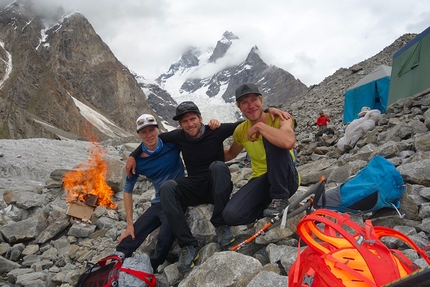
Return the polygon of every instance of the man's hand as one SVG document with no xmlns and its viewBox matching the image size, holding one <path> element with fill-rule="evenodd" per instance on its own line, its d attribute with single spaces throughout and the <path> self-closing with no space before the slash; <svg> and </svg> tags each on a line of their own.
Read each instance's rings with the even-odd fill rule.
<svg viewBox="0 0 430 287">
<path fill-rule="evenodd" d="M 131 236 L 133 240 L 135 240 L 134 227 L 133 225 L 127 225 L 127 227 L 123 234 L 121 235 L 119 239 L 119 243 L 121 243 L 122 240 L 129 236 Z"/>
<path fill-rule="evenodd" d="M 258 129 L 258 125 L 261 123 L 256 123 L 249 129 L 247 133 L 248 135 L 248 140 L 250 140 L 252 142 L 257 141 L 260 136 L 260 133 Z"/>
<path fill-rule="evenodd" d="M 126 167 L 125 166 L 127 177 L 130 178 L 136 173 L 136 161 L 134 157 L 130 156 L 129 156 L 127 160 Z"/>
<path fill-rule="evenodd" d="M 275 116 L 279 116 L 281 120 L 287 120 L 291 118 L 291 115 L 287 112 L 285 112 L 273 107 L 269 107 L 268 110 L 269 113 L 273 122 L 275 120 Z"/>
<path fill-rule="evenodd" d="M 212 130 L 214 130 L 220 127 L 221 123 L 216 119 L 211 119 L 208 124 L 209 128 Z"/>
</svg>

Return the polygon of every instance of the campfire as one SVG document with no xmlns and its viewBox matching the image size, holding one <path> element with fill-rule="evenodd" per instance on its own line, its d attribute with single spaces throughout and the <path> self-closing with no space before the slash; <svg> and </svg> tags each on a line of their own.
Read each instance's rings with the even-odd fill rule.
<svg viewBox="0 0 430 287">
<path fill-rule="evenodd" d="M 66 191 L 65 196 L 66 202 L 70 205 L 68 214 L 79 218 L 88 217 L 88 212 L 89 208 L 82 207 L 84 204 L 92 208 L 91 212 L 97 206 L 104 206 L 108 208 L 114 209 L 117 205 L 111 200 L 114 193 L 110 186 L 106 182 L 106 177 L 108 170 L 107 164 L 103 157 L 105 153 L 103 149 L 95 142 L 93 142 L 89 150 L 90 155 L 88 161 L 81 164 L 77 169 L 67 172 L 63 177 L 63 187 Z M 76 213 L 76 210 L 69 211 L 73 204 L 75 209 L 79 209 L 77 213 L 85 213 L 85 215 L 80 216 L 72 213 Z M 82 210 L 87 209 L 86 213 Z"/>
</svg>

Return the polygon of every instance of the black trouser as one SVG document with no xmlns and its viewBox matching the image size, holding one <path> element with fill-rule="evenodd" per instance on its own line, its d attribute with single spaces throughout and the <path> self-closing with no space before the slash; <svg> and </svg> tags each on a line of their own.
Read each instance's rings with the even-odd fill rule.
<svg viewBox="0 0 430 287">
<path fill-rule="evenodd" d="M 172 233 L 166 216 L 162 208 L 161 203 L 153 203 L 136 221 L 133 225 L 134 225 L 135 240 L 133 240 L 131 236 L 125 237 L 116 248 L 116 250 L 124 253 L 126 257 L 130 257 L 137 248 L 142 244 L 149 234 L 159 227 L 160 227 L 159 233 L 157 237 L 156 249 L 152 250 L 150 256 L 151 264 L 155 273 L 159 265 L 160 265 L 164 262 L 175 239 Z"/>
<path fill-rule="evenodd" d="M 177 239 L 180 247 L 191 245 L 198 246 L 198 242 L 193 236 L 185 218 L 185 213 L 186 207 L 209 203 L 214 205 L 213 213 L 211 218 L 211 222 L 215 228 L 226 224 L 222 216 L 222 212 L 229 199 L 232 190 L 231 175 L 227 166 L 224 162 L 216 161 L 210 165 L 210 175 L 203 177 L 188 177 L 171 180 L 164 182 L 160 188 L 160 196 L 162 205 L 174 235 Z"/>
<path fill-rule="evenodd" d="M 248 224 L 263 216 L 263 211 L 270 203 L 272 199 L 289 198 L 298 190 L 298 175 L 296 170 L 292 161 L 291 155 L 289 150 L 282 149 L 272 144 L 263 138 L 263 141 L 266 153 L 267 169 L 267 173 L 257 178 L 252 179 L 234 194 L 223 211 L 223 216 L 227 224 L 231 226 Z"/>
</svg>

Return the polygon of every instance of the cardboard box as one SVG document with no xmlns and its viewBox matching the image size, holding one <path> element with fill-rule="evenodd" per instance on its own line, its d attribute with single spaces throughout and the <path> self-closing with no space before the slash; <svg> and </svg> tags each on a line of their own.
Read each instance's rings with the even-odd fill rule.
<svg viewBox="0 0 430 287">
<path fill-rule="evenodd" d="M 84 203 L 79 201 L 75 201 L 70 204 L 66 213 L 67 215 L 78 218 L 82 219 L 84 221 L 88 221 L 91 217 L 92 214 L 95 208 Z"/>
</svg>

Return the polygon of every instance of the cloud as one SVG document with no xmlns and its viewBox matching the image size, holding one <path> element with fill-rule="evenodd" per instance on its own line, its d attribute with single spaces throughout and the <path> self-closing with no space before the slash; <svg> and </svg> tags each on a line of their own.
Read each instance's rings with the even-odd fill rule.
<svg viewBox="0 0 430 287">
<path fill-rule="evenodd" d="M 286 70 L 307 85 L 317 84 L 341 67 L 349 67 L 376 54 L 405 33 L 420 33 L 429 26 L 430 4 L 427 0 L 406 1 L 402 0 L 355 0 L 347 1 L 329 0 L 325 1 L 313 0 L 290 1 L 278 0 L 259 1 L 255 0 L 223 0 L 213 1 L 189 0 L 129 0 L 125 1 L 109 0 L 34 0 L 35 5 L 42 7 L 47 11 L 61 5 L 66 11 L 77 10 L 85 16 L 121 62 L 137 73 L 148 78 L 154 78 L 167 71 L 171 64 L 179 60 L 182 53 L 190 46 L 196 46 L 203 49 L 214 47 L 225 31 L 231 31 L 251 46 L 257 45 L 265 62 Z M 0 7 L 7 5 L 11 1 L 0 0 Z"/>
</svg>

